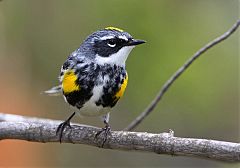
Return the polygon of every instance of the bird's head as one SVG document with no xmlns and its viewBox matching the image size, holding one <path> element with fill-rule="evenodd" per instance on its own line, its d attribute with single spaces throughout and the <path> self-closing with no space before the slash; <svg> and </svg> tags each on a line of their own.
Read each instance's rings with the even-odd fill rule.
<svg viewBox="0 0 240 168">
<path fill-rule="evenodd" d="M 112 27 L 107 27 L 107 28 L 97 31 L 88 36 L 87 38 L 82 45 L 82 49 L 86 51 L 86 49 L 90 50 L 93 54 L 92 56 L 98 64 L 114 64 L 122 66 L 125 66 L 125 62 L 129 54 L 133 48 L 137 45 L 145 43 L 145 41 L 141 40 L 134 39 L 130 34 L 118 28 Z"/>
</svg>

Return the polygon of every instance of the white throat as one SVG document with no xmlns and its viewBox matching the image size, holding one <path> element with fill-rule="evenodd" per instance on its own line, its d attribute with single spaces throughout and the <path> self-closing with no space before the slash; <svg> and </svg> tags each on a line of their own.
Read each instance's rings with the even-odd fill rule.
<svg viewBox="0 0 240 168">
<path fill-rule="evenodd" d="M 131 51 L 135 46 L 126 46 L 122 48 L 118 51 L 119 52 L 113 54 L 108 57 L 102 57 L 98 55 L 97 55 L 95 59 L 97 61 L 95 62 L 102 65 L 105 64 L 114 64 L 122 66 L 125 66 L 125 63 L 127 59 L 129 54 Z"/>
</svg>

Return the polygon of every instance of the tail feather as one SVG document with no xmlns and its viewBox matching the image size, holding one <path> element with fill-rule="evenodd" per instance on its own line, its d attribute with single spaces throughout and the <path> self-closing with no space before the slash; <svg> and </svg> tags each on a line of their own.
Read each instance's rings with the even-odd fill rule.
<svg viewBox="0 0 240 168">
<path fill-rule="evenodd" d="M 49 96 L 57 96 L 62 95 L 62 89 L 61 85 L 59 85 L 54 87 L 53 87 L 50 89 L 43 92 L 43 94 L 45 94 Z"/>
</svg>

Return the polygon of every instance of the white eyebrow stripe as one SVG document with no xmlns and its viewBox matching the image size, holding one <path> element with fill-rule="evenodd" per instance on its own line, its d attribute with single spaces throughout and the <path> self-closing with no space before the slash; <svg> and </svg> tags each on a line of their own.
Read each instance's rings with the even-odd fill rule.
<svg viewBox="0 0 240 168">
<path fill-rule="evenodd" d="M 99 39 L 103 40 L 112 39 L 116 37 L 113 36 L 104 36 Z"/>
<path fill-rule="evenodd" d="M 124 39 L 122 40 L 128 41 L 128 38 L 125 36 L 121 36 L 123 35 L 117 37 L 120 39 Z"/>
</svg>

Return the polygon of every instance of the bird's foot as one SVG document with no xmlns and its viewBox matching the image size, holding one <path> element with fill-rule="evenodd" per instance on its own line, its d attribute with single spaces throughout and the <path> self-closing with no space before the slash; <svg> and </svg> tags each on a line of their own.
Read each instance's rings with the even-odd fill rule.
<svg viewBox="0 0 240 168">
<path fill-rule="evenodd" d="M 109 124 L 107 123 L 105 123 L 105 127 L 101 129 L 101 130 L 96 133 L 95 138 L 98 138 L 101 133 L 102 135 L 102 132 L 104 137 L 103 138 L 103 142 L 101 146 L 102 148 L 107 140 L 108 135 L 111 135 L 111 129 Z"/>
<path fill-rule="evenodd" d="M 61 144 L 62 140 L 63 132 L 66 127 L 69 127 L 71 129 L 72 128 L 70 124 L 70 120 L 72 119 L 75 114 L 75 111 L 67 120 L 63 122 L 57 127 L 56 134 L 57 136 L 59 133 L 59 141 Z"/>
</svg>

